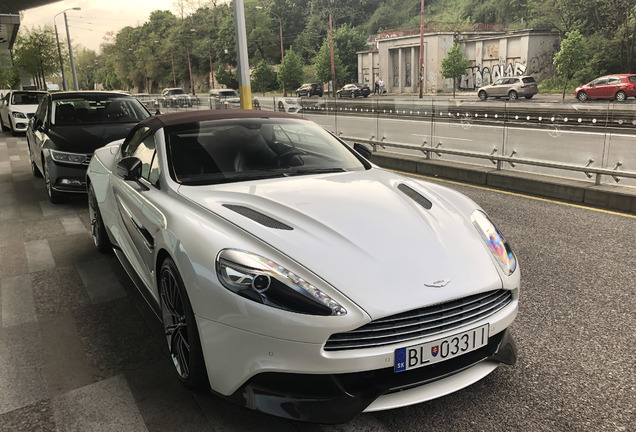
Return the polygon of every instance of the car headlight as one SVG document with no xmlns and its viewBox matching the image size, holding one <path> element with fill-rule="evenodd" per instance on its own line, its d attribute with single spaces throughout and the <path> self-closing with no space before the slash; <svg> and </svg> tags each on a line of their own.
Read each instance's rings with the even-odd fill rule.
<svg viewBox="0 0 636 432">
<path fill-rule="evenodd" d="M 20 112 L 12 112 L 12 116 L 15 118 L 19 118 L 26 119 L 27 117 L 24 113 Z"/>
<path fill-rule="evenodd" d="M 51 157 L 55 162 L 75 164 L 81 164 L 88 160 L 89 155 L 85 154 L 72 153 L 55 150 L 50 150 Z"/>
<path fill-rule="evenodd" d="M 216 261 L 216 271 L 219 279 L 223 286 L 233 292 L 251 300 L 270 306 L 293 312 L 313 315 L 332 316 L 341 316 L 346 314 L 347 310 L 325 293 L 282 266 L 264 257 L 245 251 L 237 249 L 224 249 L 218 255 Z"/>
<path fill-rule="evenodd" d="M 475 210 L 471 216 L 471 222 L 478 231 L 497 262 L 506 275 L 511 275 L 515 270 L 517 266 L 516 258 L 509 245 L 505 240 L 503 236 L 500 232 L 484 212 L 480 210 Z"/>
</svg>

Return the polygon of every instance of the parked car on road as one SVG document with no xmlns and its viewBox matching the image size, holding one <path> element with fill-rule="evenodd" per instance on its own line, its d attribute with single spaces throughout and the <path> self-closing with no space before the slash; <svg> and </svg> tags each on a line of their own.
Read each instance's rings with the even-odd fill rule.
<svg viewBox="0 0 636 432">
<path fill-rule="evenodd" d="M 188 388 L 212 391 L 235 402 L 273 415 L 319 423 L 344 423 L 364 411 L 376 411 L 410 405 L 451 393 L 482 379 L 502 363 L 515 364 L 516 348 L 508 328 L 517 314 L 521 275 L 512 249 L 484 211 L 470 199 L 443 186 L 378 168 L 364 158 L 372 153 L 358 144 L 352 147 L 311 121 L 284 113 L 247 110 L 204 110 L 152 116 L 136 125 L 126 138 L 97 150 L 87 170 L 90 224 L 96 249 L 106 252 L 112 248 L 162 322 L 164 340 L 177 378 Z"/>
<path fill-rule="evenodd" d="M 359 97 L 368 97 L 371 92 L 371 90 L 368 85 L 360 83 L 355 83 L 353 84 L 348 84 L 343 87 L 336 92 L 338 98 L 348 97 L 352 98 Z"/>
<path fill-rule="evenodd" d="M 584 101 L 590 99 L 612 99 L 618 101 L 623 101 L 630 97 L 636 97 L 636 74 L 614 74 L 600 77 L 584 85 L 577 87 L 575 91 L 575 97 L 580 101 Z"/>
<path fill-rule="evenodd" d="M 136 97 L 149 111 L 154 112 L 161 107 L 156 97 L 147 93 L 139 93 L 132 96 Z"/>
<path fill-rule="evenodd" d="M 233 108 L 235 109 L 240 108 L 240 96 L 236 90 L 232 89 L 214 89 L 209 91 L 209 105 L 210 109 L 228 109 Z"/>
<path fill-rule="evenodd" d="M 181 88 L 167 88 L 162 91 L 161 95 L 158 99 L 162 107 L 166 108 L 167 107 L 177 108 L 178 107 L 193 107 L 193 98 Z"/>
<path fill-rule="evenodd" d="M 323 96 L 323 90 L 322 86 L 316 83 L 306 83 L 297 89 L 296 92 L 297 97 L 304 97 L 302 96 L 310 97 L 314 95 L 321 97 Z"/>
<path fill-rule="evenodd" d="M 64 92 L 48 94 L 44 96 L 28 126 L 26 136 L 32 172 L 37 177 L 44 177 L 49 200 L 54 203 L 62 201 L 67 194 L 86 192 L 86 169 L 95 150 L 112 141 L 126 137 L 133 126 L 140 121 L 150 116 L 149 111 L 135 98 L 127 94 L 116 92 Z"/>
<path fill-rule="evenodd" d="M 538 91 L 537 84 L 534 78 L 530 76 L 517 76 L 513 77 L 505 77 L 497 79 L 493 84 L 487 85 L 479 88 L 477 92 L 479 99 L 483 101 L 491 97 L 498 99 L 499 98 L 507 98 L 510 100 L 515 100 L 521 97 L 528 99 L 531 99 Z"/>
<path fill-rule="evenodd" d="M 26 132 L 28 122 L 35 112 L 40 101 L 48 92 L 42 91 L 9 90 L 3 97 L 0 103 L 0 126 L 3 131 L 11 130 L 13 135 L 22 132 Z"/>
</svg>

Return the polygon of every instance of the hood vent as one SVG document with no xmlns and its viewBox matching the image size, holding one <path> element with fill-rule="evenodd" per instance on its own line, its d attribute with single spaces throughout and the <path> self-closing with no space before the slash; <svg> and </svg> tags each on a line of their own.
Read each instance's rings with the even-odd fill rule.
<svg viewBox="0 0 636 432">
<path fill-rule="evenodd" d="M 432 203 L 426 198 L 408 186 L 404 184 L 398 185 L 398 189 L 404 193 L 423 207 L 428 210 L 432 208 Z"/>
<path fill-rule="evenodd" d="M 275 229 L 286 230 L 293 230 L 293 228 L 283 223 L 261 213 L 244 206 L 236 205 L 224 204 L 223 206 L 266 227 Z"/>
</svg>

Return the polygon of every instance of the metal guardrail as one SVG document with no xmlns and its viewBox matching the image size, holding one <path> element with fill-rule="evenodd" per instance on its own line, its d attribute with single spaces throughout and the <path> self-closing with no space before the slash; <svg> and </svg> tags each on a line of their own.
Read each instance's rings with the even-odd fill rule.
<svg viewBox="0 0 636 432">
<path fill-rule="evenodd" d="M 368 144 L 373 147 L 373 152 L 377 152 L 379 147 L 383 148 L 390 147 L 419 151 L 423 153 L 427 159 L 431 159 L 431 154 L 435 154 L 440 157 L 444 154 L 490 160 L 493 164 L 497 165 L 497 170 L 503 170 L 503 163 L 507 163 L 513 168 L 518 164 L 522 164 L 584 173 L 590 179 L 596 174 L 595 184 L 601 184 L 601 180 L 600 176 L 605 175 L 611 176 L 618 183 L 621 177 L 636 179 L 636 172 L 624 171 L 617 171 L 623 165 L 619 161 L 613 169 L 601 168 L 595 168 L 590 165 L 595 162 L 591 158 L 585 166 L 534 159 L 522 158 L 515 157 L 516 151 L 513 151 L 510 156 L 496 155 L 497 149 L 495 146 L 490 154 L 470 151 L 447 149 L 441 148 L 442 144 L 440 141 L 436 147 L 427 147 L 428 142 L 424 141 L 422 145 L 418 146 L 409 144 L 372 140 L 355 137 L 346 137 L 339 134 L 340 138 L 346 141 Z"/>
</svg>

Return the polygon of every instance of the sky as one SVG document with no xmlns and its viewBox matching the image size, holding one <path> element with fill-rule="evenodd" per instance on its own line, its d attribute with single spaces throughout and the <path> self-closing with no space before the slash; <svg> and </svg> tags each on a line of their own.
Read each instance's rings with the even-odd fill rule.
<svg viewBox="0 0 636 432">
<path fill-rule="evenodd" d="M 106 33 L 110 31 L 116 32 L 123 27 L 141 25 L 148 20 L 150 13 L 155 10 L 171 10 L 174 14 L 173 0 L 63 0 L 41 7 L 25 10 L 20 24 L 21 28 L 31 29 L 35 27 L 53 26 L 53 19 L 55 15 L 69 8 L 80 7 L 80 11 L 71 10 L 67 11 L 69 30 L 74 47 L 80 45 L 98 52 L 101 44 Z M 60 42 L 66 43 L 66 36 L 64 22 L 64 14 L 59 14 L 55 20 L 60 38 Z"/>
</svg>

